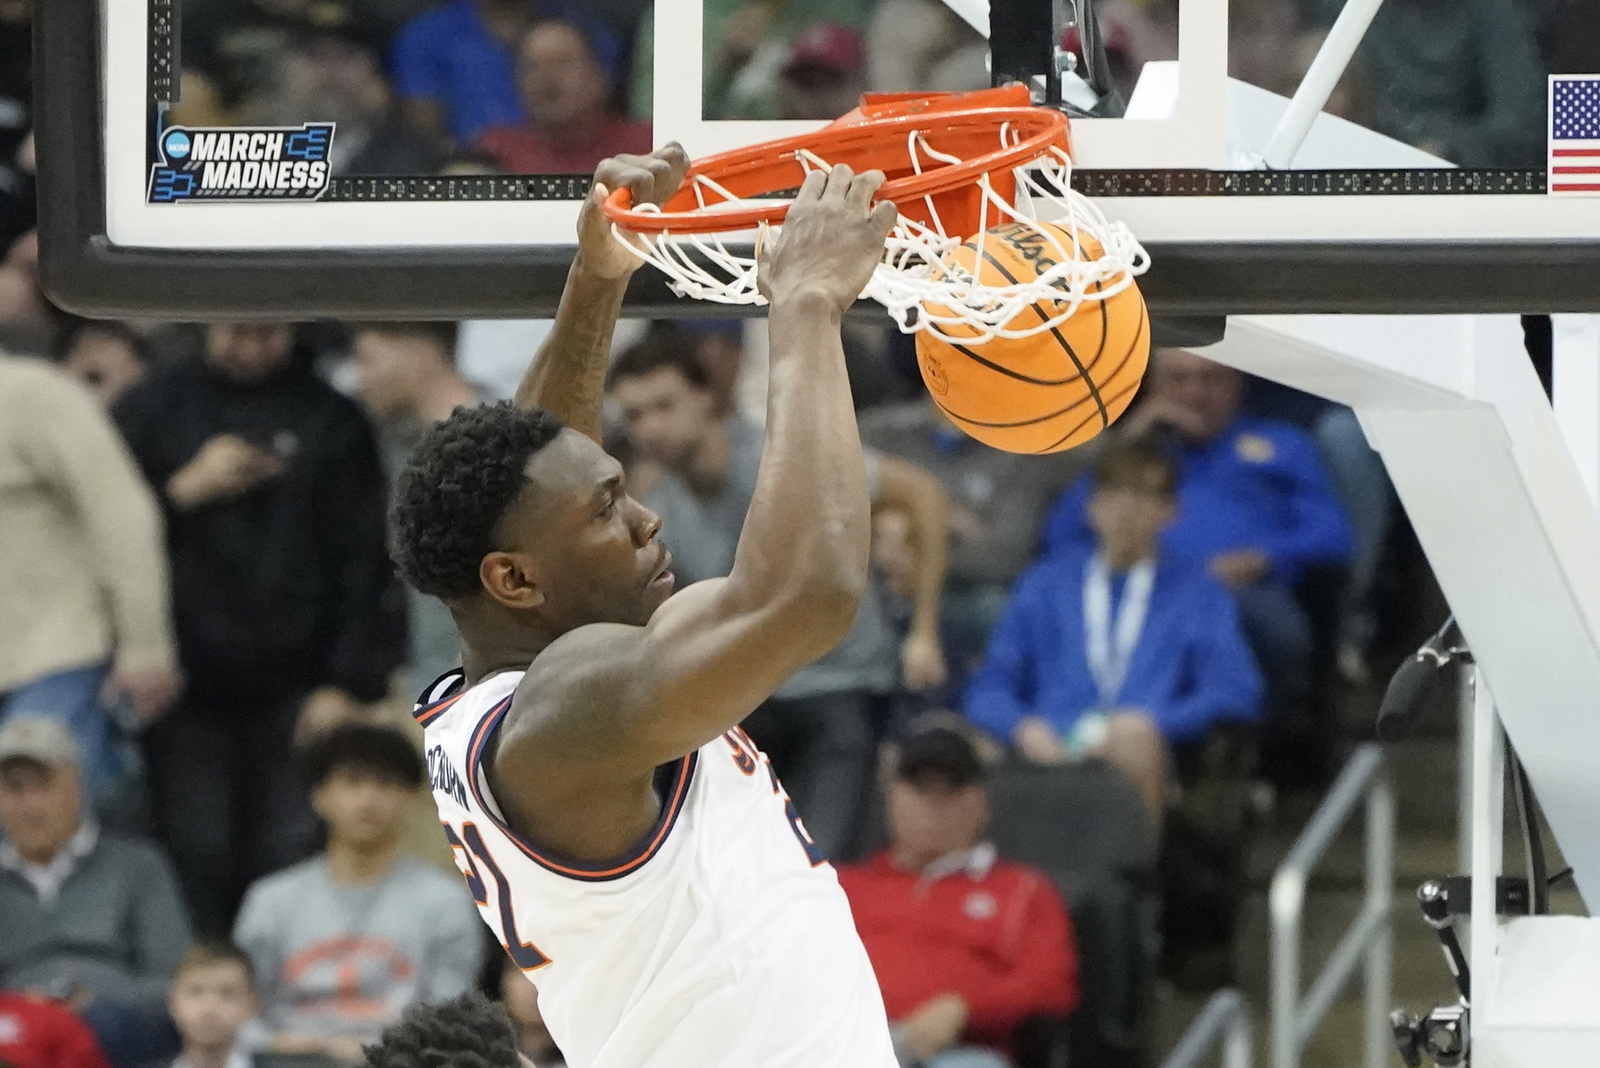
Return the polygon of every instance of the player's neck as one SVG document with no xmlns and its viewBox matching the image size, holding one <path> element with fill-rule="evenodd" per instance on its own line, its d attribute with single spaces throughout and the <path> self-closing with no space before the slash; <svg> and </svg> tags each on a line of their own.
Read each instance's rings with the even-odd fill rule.
<svg viewBox="0 0 1600 1068">
<path fill-rule="evenodd" d="M 709 429 L 694 452 L 683 477 L 698 496 L 709 497 L 719 493 L 731 472 L 731 444 L 722 424 L 718 423 Z"/>
<path fill-rule="evenodd" d="M 364 885 L 379 881 L 389 873 L 399 856 L 400 844 L 397 835 L 394 839 L 370 846 L 358 846 L 331 838 L 325 855 L 329 873 L 336 883 L 346 885 Z"/>
<path fill-rule="evenodd" d="M 491 674 L 507 670 L 526 670 L 533 660 L 559 636 L 529 622 L 506 619 L 506 615 L 458 610 L 453 614 L 463 640 L 463 670 L 468 686 L 475 685 Z"/>
</svg>

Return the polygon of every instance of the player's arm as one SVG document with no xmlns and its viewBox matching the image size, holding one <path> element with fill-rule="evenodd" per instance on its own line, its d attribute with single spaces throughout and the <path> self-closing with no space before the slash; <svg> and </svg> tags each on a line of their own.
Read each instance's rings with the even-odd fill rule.
<svg viewBox="0 0 1600 1068">
<path fill-rule="evenodd" d="M 682 147 L 673 142 L 647 156 L 620 156 L 600 163 L 592 189 L 581 210 L 578 229 L 579 245 L 558 308 L 554 325 L 517 390 L 514 401 L 523 408 L 543 407 L 567 425 L 598 442 L 602 433 L 601 413 L 605 378 L 612 338 L 630 276 L 643 262 L 618 244 L 602 206 L 611 189 L 630 188 L 635 203 L 662 203 L 680 187 L 689 164 Z"/>
<path fill-rule="evenodd" d="M 771 358 L 766 438 L 754 494 L 729 577 L 693 585 L 662 605 L 644 628 L 610 625 L 583 627 L 562 637 L 536 662 L 521 686 L 529 708 L 508 726 L 496 759 L 503 780 L 514 763 L 522 763 L 524 784 L 547 774 L 577 785 L 625 781 L 702 745 L 740 721 L 794 672 L 835 645 L 850 628 L 866 582 L 870 529 L 869 493 L 840 337 L 841 317 L 869 280 L 897 214 L 892 204 L 871 205 L 882 175 L 853 176 L 842 166 L 826 178 L 814 172 L 802 187 L 780 238 L 762 255 L 762 287 L 771 304 Z M 552 792 L 563 789 L 554 777 L 546 779 Z"/>
</svg>

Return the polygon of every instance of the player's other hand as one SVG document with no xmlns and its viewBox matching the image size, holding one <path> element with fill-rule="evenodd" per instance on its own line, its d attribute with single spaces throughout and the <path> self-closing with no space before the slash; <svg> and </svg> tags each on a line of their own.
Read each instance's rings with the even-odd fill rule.
<svg viewBox="0 0 1600 1068">
<path fill-rule="evenodd" d="M 689 167 L 688 155 L 678 143 L 671 142 L 646 156 L 622 155 L 603 161 L 597 169 L 592 190 L 581 210 L 578 227 L 579 259 L 583 269 L 599 277 L 614 280 L 626 279 L 644 262 L 620 245 L 603 210 L 604 203 L 614 190 L 626 187 L 630 190 L 634 205 L 645 203 L 662 204 L 679 190 Z"/>
<path fill-rule="evenodd" d="M 848 166 L 836 165 L 828 174 L 814 170 L 805 180 L 776 239 L 765 241 L 760 253 L 759 289 L 773 306 L 808 296 L 819 297 L 841 312 L 857 301 L 883 255 L 885 242 L 899 216 L 893 202 L 873 203 L 873 197 L 886 179 L 878 170 L 856 176 Z"/>
</svg>

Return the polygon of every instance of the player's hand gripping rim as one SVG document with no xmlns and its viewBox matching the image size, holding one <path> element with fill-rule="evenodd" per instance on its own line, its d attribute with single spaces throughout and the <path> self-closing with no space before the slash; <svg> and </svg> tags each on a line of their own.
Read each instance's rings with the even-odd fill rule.
<svg viewBox="0 0 1600 1068">
<path fill-rule="evenodd" d="M 898 218 L 898 210 L 892 202 L 873 202 L 886 177 L 880 170 L 857 175 L 848 166 L 840 164 L 826 172 L 814 171 L 806 177 L 776 238 L 767 232 L 758 249 L 758 287 L 773 306 L 808 297 L 818 297 L 841 314 L 858 299 L 884 256 L 885 243 Z"/>
<path fill-rule="evenodd" d="M 637 235 L 615 229 L 602 208 L 611 191 L 625 187 L 630 190 L 634 204 L 663 204 L 681 188 L 690 165 L 687 153 L 677 142 L 670 142 L 648 155 L 621 155 L 602 161 L 596 171 L 591 190 L 581 209 L 578 224 L 578 261 L 583 271 L 607 280 L 625 280 L 646 261 L 621 245 L 617 237 L 627 240 L 635 247 L 643 249 L 644 245 Z"/>
</svg>

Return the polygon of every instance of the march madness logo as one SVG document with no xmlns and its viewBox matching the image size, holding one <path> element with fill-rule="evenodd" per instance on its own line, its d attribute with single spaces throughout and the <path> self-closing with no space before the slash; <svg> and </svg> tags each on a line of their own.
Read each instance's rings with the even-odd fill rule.
<svg viewBox="0 0 1600 1068">
<path fill-rule="evenodd" d="M 198 128 L 170 127 L 162 133 L 158 143 L 160 161 L 152 166 L 148 194 L 150 204 L 194 201 L 317 200 L 326 190 L 330 179 L 328 158 L 335 130 L 334 123 L 320 123 L 291 128 Z"/>
</svg>

